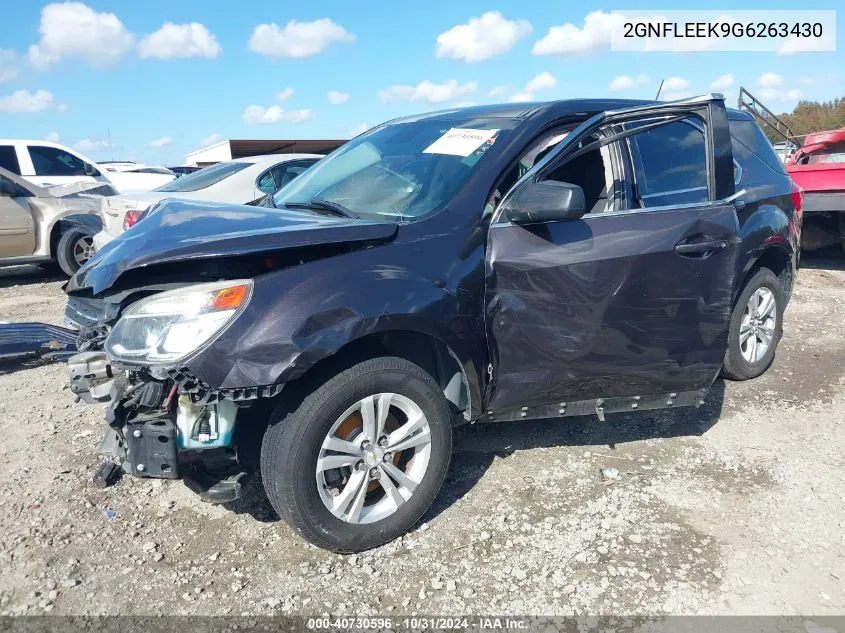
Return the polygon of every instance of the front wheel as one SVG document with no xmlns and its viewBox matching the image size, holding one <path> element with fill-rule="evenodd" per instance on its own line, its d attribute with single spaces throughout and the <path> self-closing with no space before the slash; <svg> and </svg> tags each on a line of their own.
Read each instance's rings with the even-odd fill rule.
<svg viewBox="0 0 845 633">
<path fill-rule="evenodd" d="M 428 509 L 442 486 L 449 464 L 452 445 L 451 410 L 439 386 L 423 368 L 401 358 L 385 357 L 364 361 L 340 373 L 306 396 L 294 411 L 277 409 L 265 434 L 261 452 L 261 470 L 267 495 L 274 508 L 301 536 L 317 546 L 337 552 L 347 553 L 370 549 L 402 535 L 414 525 Z"/>
<path fill-rule="evenodd" d="M 737 380 L 745 380 L 759 376 L 767 370 L 774 360 L 775 352 L 782 333 L 782 321 L 785 302 L 782 288 L 778 279 L 770 269 L 760 268 L 748 281 L 737 301 L 731 318 L 728 345 L 722 375 L 730 379 Z"/>
<path fill-rule="evenodd" d="M 55 255 L 57 262 L 64 273 L 71 276 L 77 272 L 93 255 L 95 251 L 93 243 L 93 237 L 89 234 L 77 229 L 71 229 L 62 234 L 58 242 Z"/>
</svg>

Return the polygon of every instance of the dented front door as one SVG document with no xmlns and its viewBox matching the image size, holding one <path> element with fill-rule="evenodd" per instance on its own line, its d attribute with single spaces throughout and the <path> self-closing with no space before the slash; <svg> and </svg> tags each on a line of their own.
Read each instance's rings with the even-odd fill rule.
<svg viewBox="0 0 845 633">
<path fill-rule="evenodd" d="M 708 158 L 711 192 L 725 200 L 610 213 L 587 213 L 582 219 L 522 225 L 512 224 L 503 214 L 495 218 L 489 230 L 486 269 L 486 323 L 491 362 L 491 377 L 487 392 L 487 409 L 494 414 L 522 409 L 521 417 L 532 417 L 537 408 L 552 407 L 562 415 L 576 412 L 560 403 L 580 403 L 579 413 L 588 413 L 584 405 L 595 401 L 597 408 L 608 398 L 639 397 L 652 400 L 650 406 L 672 406 L 675 395 L 685 391 L 697 404 L 698 394 L 709 388 L 722 366 L 726 349 L 738 250 L 738 220 L 729 195 L 734 193 L 732 177 L 727 174 L 732 159 L 716 152 Z M 727 126 L 722 104 L 715 114 L 716 124 Z M 710 133 L 709 140 L 725 141 L 721 128 Z M 725 172 L 713 177 L 714 168 Z"/>
<path fill-rule="evenodd" d="M 528 226 L 504 224 L 491 227 L 489 235 L 487 310 L 488 335 L 493 359 L 493 377 L 487 409 L 494 410 L 602 398 L 690 391 L 709 387 L 721 368 L 725 354 L 737 253 L 737 218 L 732 204 L 683 209 L 588 217 L 581 220 Z M 726 242 L 724 249 L 705 258 L 686 257 L 677 253 L 675 246 L 698 234 Z"/>
</svg>

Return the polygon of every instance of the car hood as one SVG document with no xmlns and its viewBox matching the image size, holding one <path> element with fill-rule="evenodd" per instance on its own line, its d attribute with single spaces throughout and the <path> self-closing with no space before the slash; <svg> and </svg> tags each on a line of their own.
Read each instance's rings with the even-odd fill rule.
<svg viewBox="0 0 845 633">
<path fill-rule="evenodd" d="M 66 287 L 68 293 L 89 289 L 95 295 L 108 289 L 127 271 L 154 265 L 183 262 L 190 260 L 228 257 L 276 251 L 292 248 L 330 244 L 390 240 L 396 233 L 399 225 L 392 220 L 375 221 L 318 215 L 314 213 L 249 206 L 172 200 L 165 203 L 129 230 L 107 244 L 71 278 Z"/>
</svg>

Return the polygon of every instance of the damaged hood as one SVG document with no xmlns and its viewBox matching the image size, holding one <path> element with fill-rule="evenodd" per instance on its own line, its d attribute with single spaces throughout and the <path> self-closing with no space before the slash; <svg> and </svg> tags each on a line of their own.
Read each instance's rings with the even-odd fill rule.
<svg viewBox="0 0 845 633">
<path fill-rule="evenodd" d="M 324 216 L 309 212 L 249 206 L 172 200 L 165 203 L 153 213 L 104 247 L 70 279 L 65 289 L 69 293 L 89 288 L 95 295 L 109 288 L 127 271 L 148 266 L 191 260 L 246 255 L 307 246 L 391 239 L 397 232 L 398 224 L 391 220 L 371 220 Z"/>
</svg>

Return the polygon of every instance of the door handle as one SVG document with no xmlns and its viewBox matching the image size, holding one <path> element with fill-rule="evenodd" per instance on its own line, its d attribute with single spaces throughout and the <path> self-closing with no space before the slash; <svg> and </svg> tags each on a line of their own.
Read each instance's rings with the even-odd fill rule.
<svg viewBox="0 0 845 633">
<path fill-rule="evenodd" d="M 728 240 L 707 240 L 709 241 L 694 242 L 690 243 L 686 242 L 682 242 L 677 244 L 674 249 L 677 254 L 681 256 L 701 256 L 706 255 L 726 249 L 729 245 Z"/>
</svg>

